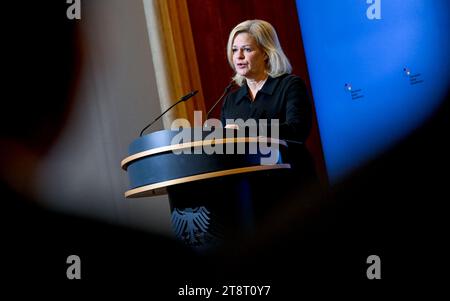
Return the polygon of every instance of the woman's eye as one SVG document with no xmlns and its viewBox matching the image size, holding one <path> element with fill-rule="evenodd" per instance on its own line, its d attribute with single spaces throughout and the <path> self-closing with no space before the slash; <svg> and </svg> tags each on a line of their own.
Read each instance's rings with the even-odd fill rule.
<svg viewBox="0 0 450 301">
<path fill-rule="evenodd" d="M 232 49 L 232 51 L 233 53 L 237 51 L 237 49 Z"/>
<path fill-rule="evenodd" d="M 247 52 L 251 52 L 253 50 L 250 48 L 245 48 L 244 50 Z"/>
</svg>

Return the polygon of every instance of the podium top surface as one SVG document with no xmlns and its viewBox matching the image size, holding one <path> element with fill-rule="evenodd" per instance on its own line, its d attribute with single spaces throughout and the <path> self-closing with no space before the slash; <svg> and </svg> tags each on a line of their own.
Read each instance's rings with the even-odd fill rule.
<svg viewBox="0 0 450 301">
<path fill-rule="evenodd" d="M 272 143 L 282 145 L 287 147 L 286 141 L 266 136 L 250 136 L 247 132 L 221 128 L 214 132 L 198 128 L 188 129 L 188 134 L 184 133 L 180 130 L 162 130 L 145 135 L 135 140 L 130 144 L 128 152 L 129 156 L 121 161 L 121 166 L 125 171 L 131 162 L 140 158 L 164 152 L 181 150 L 186 148 L 199 147 L 214 144 L 241 143 Z"/>
</svg>

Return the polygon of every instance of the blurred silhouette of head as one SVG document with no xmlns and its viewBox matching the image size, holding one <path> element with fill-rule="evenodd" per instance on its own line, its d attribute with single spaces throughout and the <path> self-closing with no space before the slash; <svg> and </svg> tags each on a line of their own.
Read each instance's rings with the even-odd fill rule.
<svg viewBox="0 0 450 301">
<path fill-rule="evenodd" d="M 79 62 L 76 32 L 77 21 L 67 19 L 66 14 L 67 4 L 63 1 L 34 1 L 28 2 L 14 1 L 14 4 L 6 4 L 6 18 L 1 21 L 8 23 L 4 27 L 6 32 L 3 41 L 7 71 L 4 75 L 7 81 L 4 93 L 4 102 L 2 110 L 7 118 L 2 120 L 2 139 L 6 138 L 19 141 L 36 150 L 42 150 L 46 148 L 60 129 L 73 93 L 75 75 Z"/>
</svg>

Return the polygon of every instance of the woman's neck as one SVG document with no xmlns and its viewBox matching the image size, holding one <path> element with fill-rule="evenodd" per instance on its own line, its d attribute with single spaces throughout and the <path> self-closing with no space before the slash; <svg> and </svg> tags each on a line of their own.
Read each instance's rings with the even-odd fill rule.
<svg viewBox="0 0 450 301">
<path fill-rule="evenodd" d="M 257 91 L 262 88 L 262 86 L 268 77 L 269 76 L 265 73 L 256 78 L 252 78 L 254 79 L 247 78 L 246 80 L 247 84 L 251 90 L 256 92 Z"/>
<path fill-rule="evenodd" d="M 246 79 L 246 81 L 250 91 L 249 90 L 252 102 L 256 97 L 256 95 L 258 92 L 263 86 L 268 77 L 268 76 L 266 73 L 257 79 Z"/>
</svg>

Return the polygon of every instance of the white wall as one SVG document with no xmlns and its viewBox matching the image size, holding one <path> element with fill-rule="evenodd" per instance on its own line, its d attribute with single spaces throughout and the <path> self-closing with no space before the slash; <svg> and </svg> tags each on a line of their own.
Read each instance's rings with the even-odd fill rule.
<svg viewBox="0 0 450 301">
<path fill-rule="evenodd" d="M 123 194 L 128 188 L 127 173 L 120 168 L 120 161 L 127 156 L 127 146 L 138 136 L 141 129 L 150 121 L 161 112 L 156 85 L 155 72 L 152 60 L 142 0 L 91 0 L 82 2 L 81 24 L 85 49 L 83 71 L 75 108 L 62 137 L 58 144 L 53 148 L 46 161 L 40 168 L 38 189 L 45 202 L 56 209 L 100 218 L 108 221 L 121 223 L 165 234 L 171 235 L 169 206 L 167 197 L 124 199 Z M 150 131 L 163 129 L 160 121 L 152 127 Z"/>
</svg>

